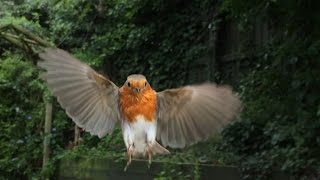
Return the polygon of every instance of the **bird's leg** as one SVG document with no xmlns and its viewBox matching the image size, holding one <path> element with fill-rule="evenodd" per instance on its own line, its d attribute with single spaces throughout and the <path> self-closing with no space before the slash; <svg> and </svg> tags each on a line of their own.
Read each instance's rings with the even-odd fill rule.
<svg viewBox="0 0 320 180">
<path fill-rule="evenodd" d="M 155 143 L 156 135 L 157 125 L 156 127 L 156 122 L 154 122 L 150 124 L 149 125 L 147 132 L 146 142 L 147 146 L 146 144 L 146 150 L 145 152 L 148 157 L 148 166 L 150 169 L 150 166 L 152 162 L 152 156 L 156 154 Z"/>
<path fill-rule="evenodd" d="M 130 164 L 131 164 L 133 151 L 133 146 L 131 143 L 127 149 L 127 159 L 128 157 L 127 163 L 124 169 L 125 172 Z"/>
<path fill-rule="evenodd" d="M 153 156 L 152 148 L 152 144 L 151 143 L 147 143 L 146 150 L 146 152 L 145 150 L 147 157 L 148 155 L 148 167 L 149 169 L 152 162 L 152 154 Z"/>
</svg>

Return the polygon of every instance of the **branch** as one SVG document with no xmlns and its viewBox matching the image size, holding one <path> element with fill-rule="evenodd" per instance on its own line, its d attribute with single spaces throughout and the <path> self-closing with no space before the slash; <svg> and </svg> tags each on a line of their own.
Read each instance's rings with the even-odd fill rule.
<svg viewBox="0 0 320 180">
<path fill-rule="evenodd" d="M 4 31 L 12 26 L 10 25 L 1 25 L 0 28 L 0 32 Z"/>
<path fill-rule="evenodd" d="M 1 33 L 1 34 L 4 38 L 5 36 L 8 37 L 18 39 L 20 39 L 28 43 L 34 44 L 38 44 L 39 43 L 33 40 L 17 36 L 18 35 L 15 35 L 7 33 Z"/>
<path fill-rule="evenodd" d="M 12 27 L 17 33 L 21 33 L 28 37 L 29 38 L 35 41 L 40 45 L 47 47 L 51 47 L 52 45 L 48 42 L 36 35 L 23 28 L 19 27 L 15 25 L 12 25 Z"/>
<path fill-rule="evenodd" d="M 3 35 L 5 34 L 0 34 L 1 37 L 3 37 L 3 39 L 7 40 L 7 41 L 16 46 L 22 49 L 25 49 L 24 46 L 25 45 L 15 38 L 9 36 Z"/>
</svg>

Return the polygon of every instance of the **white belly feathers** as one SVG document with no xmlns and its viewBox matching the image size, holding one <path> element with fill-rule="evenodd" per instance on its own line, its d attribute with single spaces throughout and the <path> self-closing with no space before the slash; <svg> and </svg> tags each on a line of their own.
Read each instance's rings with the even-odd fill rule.
<svg viewBox="0 0 320 180">
<path fill-rule="evenodd" d="M 127 121 L 123 121 L 122 125 L 123 137 L 127 148 L 131 145 L 133 145 L 134 149 L 134 153 L 133 155 L 137 154 L 141 154 L 145 153 L 146 147 L 148 142 L 151 146 L 155 141 L 156 135 L 156 121 L 146 121 L 142 115 L 140 115 L 136 117 L 136 121 L 135 121 L 131 123 Z"/>
</svg>

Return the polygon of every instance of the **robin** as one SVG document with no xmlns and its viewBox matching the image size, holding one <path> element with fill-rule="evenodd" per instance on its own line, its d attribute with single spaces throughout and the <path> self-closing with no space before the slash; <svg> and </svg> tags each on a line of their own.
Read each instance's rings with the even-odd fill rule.
<svg viewBox="0 0 320 180">
<path fill-rule="evenodd" d="M 240 108 L 240 99 L 234 94 L 229 86 L 218 86 L 212 83 L 207 83 L 199 85 L 192 85 L 174 89 L 170 89 L 159 92 L 154 91 L 144 75 L 138 74 L 129 75 L 125 83 L 119 88 L 114 83 L 74 57 L 67 52 L 56 48 L 50 48 L 39 54 L 43 61 L 39 62 L 38 66 L 46 70 L 43 76 L 53 94 L 71 119 L 80 127 L 94 135 L 98 135 L 100 138 L 111 132 L 117 122 L 121 123 L 122 133 L 127 150 L 128 161 L 125 170 L 131 162 L 131 157 L 148 157 L 150 166 L 152 156 L 158 154 L 169 154 L 169 151 L 164 147 L 178 148 L 182 148 L 207 139 L 211 136 L 222 130 L 238 113 Z M 161 146 L 157 141 L 161 142 Z"/>
</svg>

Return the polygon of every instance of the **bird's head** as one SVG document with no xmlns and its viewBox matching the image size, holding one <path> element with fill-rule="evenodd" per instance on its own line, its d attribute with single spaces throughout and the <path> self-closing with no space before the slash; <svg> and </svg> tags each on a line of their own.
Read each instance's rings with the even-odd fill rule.
<svg viewBox="0 0 320 180">
<path fill-rule="evenodd" d="M 144 76 L 140 74 L 134 74 L 127 77 L 127 80 L 123 86 L 126 89 L 135 93 L 141 93 L 145 91 L 146 90 L 151 88 L 148 82 Z"/>
</svg>

